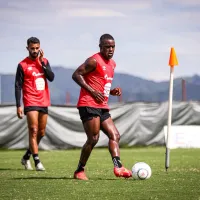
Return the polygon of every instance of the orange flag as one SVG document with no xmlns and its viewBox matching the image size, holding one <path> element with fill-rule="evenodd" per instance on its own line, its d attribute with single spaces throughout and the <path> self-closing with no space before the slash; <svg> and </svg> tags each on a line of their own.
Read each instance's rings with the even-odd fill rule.
<svg viewBox="0 0 200 200">
<path fill-rule="evenodd" d="M 178 61 L 176 55 L 175 49 L 172 47 L 170 52 L 169 65 L 169 66 L 174 67 L 174 66 L 178 65 Z"/>
</svg>

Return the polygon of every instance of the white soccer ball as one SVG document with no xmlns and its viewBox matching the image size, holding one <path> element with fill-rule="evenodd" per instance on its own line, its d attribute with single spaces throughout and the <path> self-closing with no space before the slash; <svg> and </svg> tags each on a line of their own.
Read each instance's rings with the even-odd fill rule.
<svg viewBox="0 0 200 200">
<path fill-rule="evenodd" d="M 142 180 L 149 179 L 151 177 L 152 173 L 152 171 L 150 167 L 147 163 L 143 162 L 138 162 L 134 164 L 132 168 L 132 177 L 137 180 Z"/>
</svg>

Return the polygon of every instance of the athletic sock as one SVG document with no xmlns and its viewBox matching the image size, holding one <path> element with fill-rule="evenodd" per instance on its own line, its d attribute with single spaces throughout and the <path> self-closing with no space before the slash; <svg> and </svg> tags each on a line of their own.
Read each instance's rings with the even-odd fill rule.
<svg viewBox="0 0 200 200">
<path fill-rule="evenodd" d="M 120 159 L 120 157 L 116 156 L 117 157 L 113 157 L 112 159 L 114 166 L 114 167 L 121 168 L 122 166 Z"/>
<path fill-rule="evenodd" d="M 80 162 L 79 163 L 77 169 L 75 172 L 77 173 L 78 172 L 84 171 L 84 169 L 85 165 Z"/>
<path fill-rule="evenodd" d="M 35 167 L 38 163 L 40 163 L 39 157 L 38 154 L 33 154 L 33 159 L 35 163 Z"/>
<path fill-rule="evenodd" d="M 28 160 L 30 159 L 31 153 L 30 149 L 27 149 L 26 153 L 24 154 L 23 159 Z"/>
</svg>

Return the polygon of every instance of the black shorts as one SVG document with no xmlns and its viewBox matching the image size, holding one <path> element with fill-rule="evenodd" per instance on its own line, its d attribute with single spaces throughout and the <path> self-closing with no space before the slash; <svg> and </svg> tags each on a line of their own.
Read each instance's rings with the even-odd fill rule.
<svg viewBox="0 0 200 200">
<path fill-rule="evenodd" d="M 101 123 L 110 117 L 110 114 L 108 109 L 95 108 L 91 107 L 78 107 L 79 111 L 80 119 L 81 119 L 83 123 L 94 118 L 94 117 L 98 117 L 98 116 L 100 117 L 100 121 Z"/>
<path fill-rule="evenodd" d="M 48 107 L 44 107 L 34 106 L 27 106 L 29 107 L 24 107 L 24 114 L 26 115 L 27 112 L 32 111 L 37 111 L 41 112 L 45 114 L 48 114 Z"/>
</svg>

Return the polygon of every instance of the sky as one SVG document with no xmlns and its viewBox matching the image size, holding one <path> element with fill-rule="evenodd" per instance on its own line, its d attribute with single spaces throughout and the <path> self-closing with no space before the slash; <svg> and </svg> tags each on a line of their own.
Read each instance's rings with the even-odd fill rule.
<svg viewBox="0 0 200 200">
<path fill-rule="evenodd" d="M 116 46 L 115 54 L 113 58 L 117 64 L 116 72 L 121 72 L 154 81 L 168 80 L 170 75 L 170 67 L 168 66 L 169 56 L 171 47 L 175 48 L 179 64 L 174 71 L 174 78 L 178 77 L 191 76 L 195 74 L 200 75 L 200 4 L 200 0 L 94 0 L 4 0 L 0 0 L 0 73 L 15 73 L 18 63 L 28 55 L 26 48 L 26 42 L 29 37 L 34 36 L 39 38 L 41 42 L 41 47 L 52 66 L 61 66 L 75 69 L 81 64 L 90 56 L 99 51 L 98 43 L 101 35 L 105 33 L 109 33 L 115 38 Z"/>
</svg>

